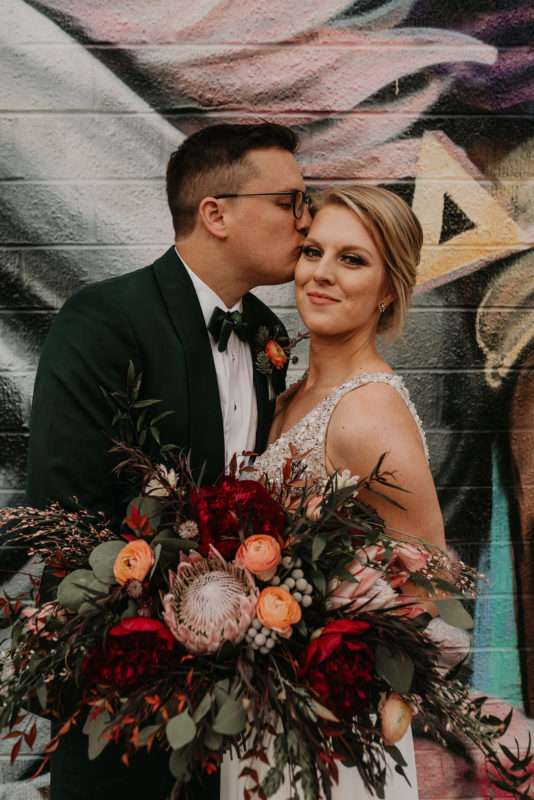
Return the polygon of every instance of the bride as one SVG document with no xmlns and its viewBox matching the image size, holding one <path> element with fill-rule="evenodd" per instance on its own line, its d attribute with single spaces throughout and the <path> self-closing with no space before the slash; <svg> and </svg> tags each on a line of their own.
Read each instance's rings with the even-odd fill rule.
<svg viewBox="0 0 534 800">
<path fill-rule="evenodd" d="M 353 475 L 368 476 L 383 453 L 387 454 L 382 466 L 408 494 L 401 496 L 404 510 L 363 489 L 358 497 L 376 509 L 392 534 L 402 538 L 401 530 L 445 550 L 444 528 L 433 481 L 428 464 L 428 452 L 422 426 L 402 380 L 381 357 L 376 346 L 376 334 L 388 332 L 393 338 L 401 332 L 415 281 L 422 240 L 421 226 L 408 205 L 392 192 L 372 186 L 331 187 L 321 196 L 295 272 L 295 297 L 298 310 L 310 333 L 309 369 L 303 379 L 279 398 L 267 449 L 255 462 L 256 468 L 278 482 L 292 443 L 300 453 L 310 451 L 305 458 L 307 480 L 324 480 L 335 471 L 349 470 Z M 411 730 L 399 744 L 408 765 L 406 769 L 410 784 L 388 764 L 387 800 L 414 800 L 418 797 Z M 221 800 L 242 800 L 247 780 L 238 778 L 241 764 L 235 759 L 225 758 L 221 773 Z M 340 768 L 339 784 L 333 787 L 334 800 L 363 800 L 369 796 L 355 768 Z M 286 780 L 274 800 L 287 800 L 292 791 Z M 435 608 L 428 599 L 420 602 L 435 616 Z M 410 594 L 421 593 L 412 584 Z"/>
</svg>

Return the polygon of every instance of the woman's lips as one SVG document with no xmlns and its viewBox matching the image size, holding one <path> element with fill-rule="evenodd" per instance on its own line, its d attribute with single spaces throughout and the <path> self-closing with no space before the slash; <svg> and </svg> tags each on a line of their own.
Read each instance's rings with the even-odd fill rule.
<svg viewBox="0 0 534 800">
<path fill-rule="evenodd" d="M 310 301 L 314 304 L 319 305 L 326 305 L 333 304 L 339 302 L 337 299 L 321 293 L 308 293 L 308 297 Z"/>
</svg>

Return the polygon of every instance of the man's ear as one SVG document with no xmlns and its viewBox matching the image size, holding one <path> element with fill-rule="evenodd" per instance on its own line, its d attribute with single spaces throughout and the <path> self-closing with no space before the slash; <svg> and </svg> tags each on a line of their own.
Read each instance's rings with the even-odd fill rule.
<svg viewBox="0 0 534 800">
<path fill-rule="evenodd" d="M 228 231 L 224 210 L 224 203 L 213 197 L 204 197 L 199 205 L 199 220 L 201 225 L 203 225 L 207 232 L 219 239 L 227 239 Z"/>
</svg>

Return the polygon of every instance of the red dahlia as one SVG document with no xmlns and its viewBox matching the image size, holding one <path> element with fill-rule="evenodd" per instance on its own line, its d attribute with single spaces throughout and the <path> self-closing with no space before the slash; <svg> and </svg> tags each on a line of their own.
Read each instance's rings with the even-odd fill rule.
<svg viewBox="0 0 534 800">
<path fill-rule="evenodd" d="M 362 639 L 362 634 L 371 627 L 366 622 L 343 619 L 332 622 L 326 625 L 319 636 L 313 639 L 301 654 L 301 666 L 299 674 L 318 694 L 322 703 L 340 718 L 353 718 L 367 706 L 369 694 L 373 681 L 373 655 L 369 647 Z"/>
<path fill-rule="evenodd" d="M 241 543 L 238 531 L 242 528 L 245 536 L 253 534 L 265 534 L 273 536 L 282 544 L 282 534 L 285 523 L 284 512 L 263 486 L 255 481 L 247 480 L 240 480 L 227 476 L 215 486 L 204 486 L 191 493 L 191 498 L 198 522 L 200 534 L 200 552 L 207 557 L 209 553 L 209 545 L 213 544 L 223 557 L 228 560 L 232 559 Z"/>
<path fill-rule="evenodd" d="M 166 626 L 158 620 L 144 617 L 132 617 L 124 620 L 109 630 L 105 647 L 96 646 L 92 653 L 83 663 L 82 668 L 83 675 L 92 682 L 102 685 L 107 685 L 121 690 L 135 688 L 139 682 L 157 674 L 165 666 L 176 659 L 175 644 L 174 638 Z"/>
</svg>

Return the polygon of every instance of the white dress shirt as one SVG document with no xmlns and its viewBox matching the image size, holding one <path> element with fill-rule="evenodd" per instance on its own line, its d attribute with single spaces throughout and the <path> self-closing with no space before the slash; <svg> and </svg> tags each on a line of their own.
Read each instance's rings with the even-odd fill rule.
<svg viewBox="0 0 534 800">
<path fill-rule="evenodd" d="M 219 352 L 217 344 L 210 333 L 208 333 L 211 345 L 218 385 L 224 427 L 225 463 L 228 466 L 235 452 L 238 456 L 238 466 L 241 460 L 239 457 L 243 450 L 254 451 L 258 415 L 256 396 L 253 381 L 253 367 L 251 349 L 248 342 L 243 342 L 232 330 L 226 348 L 223 352 Z M 224 311 L 243 311 L 242 299 L 229 309 L 213 290 L 202 281 L 188 266 L 180 255 L 193 284 L 201 307 L 206 326 L 216 305 Z"/>
</svg>

